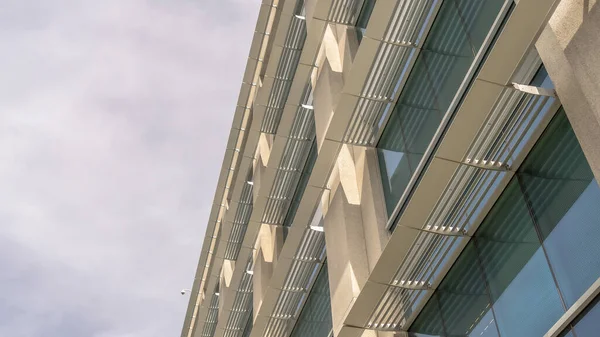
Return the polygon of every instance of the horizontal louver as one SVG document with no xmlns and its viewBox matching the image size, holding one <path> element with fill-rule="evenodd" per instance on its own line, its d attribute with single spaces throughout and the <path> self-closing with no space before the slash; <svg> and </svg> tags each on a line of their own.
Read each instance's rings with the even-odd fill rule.
<svg viewBox="0 0 600 337">
<path fill-rule="evenodd" d="M 279 225 L 283 224 L 288 209 L 295 192 L 303 169 L 310 151 L 315 134 L 315 126 L 313 110 L 299 105 L 291 129 L 290 133 L 285 145 L 282 158 L 277 168 L 273 186 L 268 196 L 268 200 L 262 218 L 262 222 L 268 224 Z"/>
<path fill-rule="evenodd" d="M 253 194 L 252 175 L 251 168 L 247 179 L 242 189 L 236 213 L 232 224 L 232 228 L 230 236 L 227 242 L 224 259 L 236 260 L 240 250 L 253 209 Z"/>
<path fill-rule="evenodd" d="M 447 259 L 458 249 L 461 240 L 467 240 L 479 224 L 474 221 L 481 218 L 483 208 L 489 201 L 500 183 L 511 171 L 511 166 L 536 125 L 551 111 L 550 106 L 556 101 L 554 96 L 530 94 L 508 86 L 502 92 L 467 152 L 464 163 L 458 167 L 444 191 L 432 210 L 387 289 L 370 318 L 366 328 L 384 330 L 399 330 L 408 329 L 407 322 L 411 322 L 422 303 L 433 290 L 427 286 L 435 283 L 442 277 L 441 272 L 448 263 Z M 406 285 L 418 285 L 421 287 L 412 287 Z"/>
<path fill-rule="evenodd" d="M 261 127 L 261 132 L 272 134 L 276 133 L 291 86 L 300 58 L 306 37 L 306 22 L 303 18 L 292 17 L 290 27 L 287 34 L 283 49 L 273 82 L 273 86 L 269 96 L 265 114 Z"/>
<path fill-rule="evenodd" d="M 224 337 L 238 337 L 243 335 L 245 328 L 251 318 L 253 302 L 253 275 L 247 272 L 243 274 L 239 287 L 236 291 L 234 300 L 229 318 L 225 327 Z M 246 266 L 246 271 L 250 268 L 252 260 L 251 256 Z"/>
<path fill-rule="evenodd" d="M 396 8 L 389 27 L 375 57 L 374 62 L 368 75 L 357 105 L 353 113 L 350 125 L 344 136 L 344 142 L 359 145 L 373 145 L 384 120 L 390 111 L 399 91 L 401 90 L 400 86 L 408 75 L 412 67 L 412 63 L 426 33 L 426 29 L 434 16 L 438 1 L 432 0 L 422 1 L 406 0 L 400 2 Z"/>
<path fill-rule="evenodd" d="M 325 258 L 325 240 L 324 233 L 310 229 L 306 229 L 287 275 L 281 292 L 267 324 L 264 335 L 266 337 L 278 337 L 285 336 L 291 332 L 293 323 L 298 317 L 303 304 L 307 298 L 307 294 L 315 280 L 319 270 Z"/>
<path fill-rule="evenodd" d="M 364 0 L 334 0 L 330 12 L 328 16 L 328 21 L 336 23 L 347 25 L 354 25 L 358 18 Z"/>
</svg>

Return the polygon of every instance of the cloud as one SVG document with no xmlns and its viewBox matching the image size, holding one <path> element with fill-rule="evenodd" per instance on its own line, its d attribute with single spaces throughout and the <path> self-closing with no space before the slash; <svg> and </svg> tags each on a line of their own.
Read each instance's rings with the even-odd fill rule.
<svg viewBox="0 0 600 337">
<path fill-rule="evenodd" d="M 106 0 L 102 1 L 60 0 L 7 0 L 0 5 L 0 42 L 4 47 L 0 57 L 0 169 L 0 287 L 0 336 L 25 337 L 130 337 L 178 336 L 181 328 L 188 299 L 178 294 L 180 289 L 191 285 L 257 14 L 259 2 L 238 0 Z"/>
</svg>

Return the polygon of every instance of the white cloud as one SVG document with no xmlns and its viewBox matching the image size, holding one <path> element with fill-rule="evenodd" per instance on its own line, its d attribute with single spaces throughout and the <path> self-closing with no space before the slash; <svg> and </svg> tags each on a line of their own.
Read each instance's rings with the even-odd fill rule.
<svg viewBox="0 0 600 337">
<path fill-rule="evenodd" d="M 0 3 L 0 43 L 4 46 L 0 58 L 0 221 L 0 336 L 23 337 L 148 337 L 179 336 L 188 299 L 179 295 L 180 288 L 189 287 L 193 276 L 252 35 L 259 2 L 238 0 L 10 0 Z"/>
</svg>

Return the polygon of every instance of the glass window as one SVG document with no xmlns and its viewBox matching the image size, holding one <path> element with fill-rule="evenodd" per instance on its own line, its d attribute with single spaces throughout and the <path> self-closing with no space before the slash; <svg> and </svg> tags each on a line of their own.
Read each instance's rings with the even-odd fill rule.
<svg viewBox="0 0 600 337">
<path fill-rule="evenodd" d="M 523 185 L 542 235 L 547 254 L 568 308 L 587 290 L 600 274 L 600 206 L 600 190 L 571 127 L 563 111 L 559 111 L 557 115 L 550 124 L 542 137 L 519 170 L 519 178 Z"/>
<path fill-rule="evenodd" d="M 325 263 L 322 267 L 317 277 L 292 333 L 290 337 L 328 337 L 332 329 L 332 325 L 331 302 L 328 275 L 327 264 Z"/>
<path fill-rule="evenodd" d="M 435 134 L 452 101 L 460 94 L 459 89 L 474 61 L 476 53 L 480 48 L 484 39 L 488 34 L 506 1 L 500 0 L 447 0 L 442 3 L 420 53 L 386 125 L 378 144 L 381 175 L 383 182 L 388 215 L 392 213 Z"/>
<path fill-rule="evenodd" d="M 437 102 L 437 108 L 444 113 L 445 113 L 456 94 L 461 83 L 464 79 L 470 66 L 474 60 L 474 56 L 473 51 L 459 13 L 454 1 L 444 1 L 440 9 L 437 17 L 430 31 L 430 37 L 426 40 L 421 56 L 424 60 L 434 89 Z"/>
<path fill-rule="evenodd" d="M 418 337 L 433 336 L 457 336 L 498 337 L 498 331 L 491 308 L 490 297 L 485 282 L 478 255 L 473 243 L 469 243 L 439 287 L 427 304 L 410 329 L 410 336 Z"/>
<path fill-rule="evenodd" d="M 409 182 L 413 172 L 414 172 L 409 163 L 409 156 L 402 152 L 396 152 L 380 149 L 378 149 L 380 168 L 383 180 L 383 187 L 388 215 L 389 216 L 393 211 L 396 204 L 401 197 Z"/>
<path fill-rule="evenodd" d="M 358 18 L 356 25 L 357 31 L 357 36 L 360 43 L 364 34 L 366 30 L 367 26 L 369 20 L 376 2 L 375 0 L 365 0 Z"/>
<path fill-rule="evenodd" d="M 580 315 L 577 320 L 573 322 L 575 334 L 579 337 L 598 337 L 600 315 L 600 304 L 597 303 L 600 302 L 600 297 L 597 297 Z"/>
<path fill-rule="evenodd" d="M 502 8 L 505 2 L 497 0 L 455 0 L 461 17 L 464 21 L 464 25 L 473 46 L 473 53 L 477 54 L 493 24 Z"/>
<path fill-rule="evenodd" d="M 475 238 L 492 298 L 498 327 L 502 336 L 542 336 L 564 312 L 560 298 L 523 195 L 517 180 L 513 179 L 492 209 L 478 230 Z"/>
<path fill-rule="evenodd" d="M 411 337 L 438 337 L 445 336 L 445 331 L 440 311 L 437 293 L 434 293 L 413 324 L 412 324 L 409 335 Z"/>
<path fill-rule="evenodd" d="M 600 277 L 600 189 L 593 175 L 564 111 L 560 109 L 488 214 L 474 236 L 461 254 L 410 329 L 414 336 L 543 336 L 575 301 Z M 600 305 L 593 303 L 574 324 L 573 330 L 564 331 L 563 336 L 597 336 Z M 543 83 L 550 85 L 542 67 Z"/>
<path fill-rule="evenodd" d="M 378 146 L 379 151 L 380 169 L 381 169 L 388 215 L 390 215 L 406 188 L 419 163 L 441 120 L 441 116 L 436 107 L 432 87 L 427 76 L 409 77 L 409 82 L 402 94 L 392 114 Z M 417 60 L 413 71 L 426 73 L 423 60 Z"/>
<path fill-rule="evenodd" d="M 600 190 L 564 112 L 559 110 L 530 153 L 444 279 L 411 328 L 414 333 L 423 333 L 427 336 L 477 335 L 502 336 L 543 336 L 574 302 L 597 280 L 600 270 Z M 566 330 L 562 336 L 597 336 L 600 309 L 594 303 L 576 323 L 573 332 Z"/>
<path fill-rule="evenodd" d="M 425 306 L 431 308 L 439 307 L 440 320 L 445 327 L 447 336 L 459 335 L 478 336 L 498 336 L 498 330 L 501 336 L 542 336 L 564 312 L 563 306 L 533 222 L 517 179 L 513 179 L 492 209 L 478 230 L 475 236 L 465 248 L 436 291 L 434 299 Z M 421 314 L 409 330 L 436 336 L 431 324 L 418 323 L 428 319 Z"/>
</svg>

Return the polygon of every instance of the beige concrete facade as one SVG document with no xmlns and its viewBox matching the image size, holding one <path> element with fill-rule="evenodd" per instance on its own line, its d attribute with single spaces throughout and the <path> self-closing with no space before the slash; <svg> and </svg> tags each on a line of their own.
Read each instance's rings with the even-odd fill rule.
<svg viewBox="0 0 600 337">
<path fill-rule="evenodd" d="M 600 179 L 600 36 L 600 2 L 593 0 L 563 0 L 558 3 L 555 11 L 542 32 L 536 46 L 556 87 L 556 91 L 562 102 L 568 117 L 576 133 L 597 180 Z"/>
<path fill-rule="evenodd" d="M 531 94 L 532 99 L 543 99 L 551 108 L 531 130 L 522 152 L 503 171 L 493 192 L 472 216 L 472 225 L 462 236 L 472 235 L 538 138 L 562 103 L 597 179 L 600 178 L 600 65 L 600 5 L 594 0 L 531 0 L 507 1 L 500 11 L 508 19 L 495 21 L 483 44 L 489 51 L 478 53 L 458 91 L 464 94 L 454 100 L 423 157 L 430 158 L 427 167 L 423 159 L 395 210 L 387 210 L 376 144 L 389 118 L 385 111 L 393 108 L 424 45 L 403 43 L 396 31 L 415 29 L 410 20 L 420 19 L 426 36 L 443 1 L 422 1 L 431 5 L 420 18 L 407 16 L 402 5 L 416 13 L 421 6 L 406 0 L 377 0 L 362 41 L 355 26 L 364 1 L 360 0 L 263 0 L 209 221 L 181 337 L 287 337 L 291 334 L 318 272 L 326 263 L 319 250 L 325 247 L 331 305 L 331 333 L 338 337 L 363 336 L 375 337 L 408 336 L 406 332 L 467 242 L 460 243 L 428 285 L 406 285 L 410 261 L 418 257 L 421 235 L 437 230 L 434 221 L 444 216 L 457 202 L 462 188 L 460 175 L 476 174 L 475 154 L 495 131 L 491 124 L 509 101 L 504 99 L 529 83 L 542 60 L 557 90 Z M 420 286 L 425 293 L 419 304 L 411 308 L 388 304 Z M 305 173 L 313 137 L 318 155 L 310 172 Z M 304 173 L 307 183 L 298 193 Z M 404 63 L 394 62 L 410 52 Z M 301 38 L 302 49 L 294 45 Z"/>
</svg>

